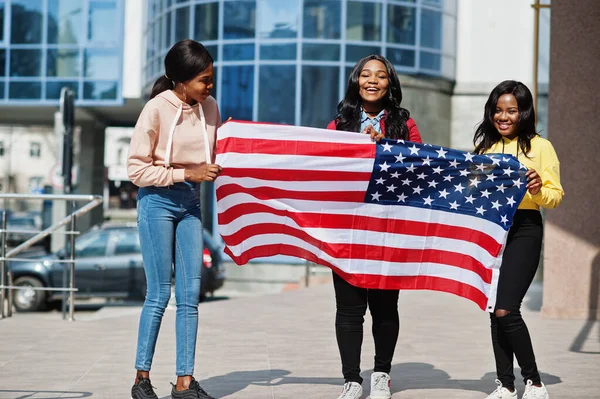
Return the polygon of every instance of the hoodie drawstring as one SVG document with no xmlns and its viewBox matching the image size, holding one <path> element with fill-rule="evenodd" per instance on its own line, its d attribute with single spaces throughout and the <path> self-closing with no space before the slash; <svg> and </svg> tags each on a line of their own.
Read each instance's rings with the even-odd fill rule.
<svg viewBox="0 0 600 399">
<path fill-rule="evenodd" d="M 183 105 L 180 105 L 178 108 L 170 129 L 167 144 L 165 158 L 165 167 L 169 168 L 170 166 L 172 147 L 173 138 L 176 126 L 181 116 L 183 109 Z M 205 150 L 206 163 L 211 165 L 212 161 L 210 143 L 209 141 L 206 124 L 206 120 L 204 114 L 202 105 L 198 103 L 198 108 L 200 119 L 200 126 L 202 130 Z M 191 125 L 195 125 L 193 121 Z"/>
</svg>

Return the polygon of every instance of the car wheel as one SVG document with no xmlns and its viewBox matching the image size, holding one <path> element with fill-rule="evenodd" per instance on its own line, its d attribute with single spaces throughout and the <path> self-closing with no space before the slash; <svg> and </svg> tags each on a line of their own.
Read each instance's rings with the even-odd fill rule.
<svg viewBox="0 0 600 399">
<path fill-rule="evenodd" d="M 14 283 L 15 286 L 19 286 L 23 288 L 13 290 L 13 304 L 16 310 L 20 312 L 27 312 L 43 310 L 45 309 L 46 301 L 46 292 L 35 290 L 31 288 L 40 288 L 44 286 L 40 280 L 34 277 L 24 276 L 16 279 Z"/>
</svg>

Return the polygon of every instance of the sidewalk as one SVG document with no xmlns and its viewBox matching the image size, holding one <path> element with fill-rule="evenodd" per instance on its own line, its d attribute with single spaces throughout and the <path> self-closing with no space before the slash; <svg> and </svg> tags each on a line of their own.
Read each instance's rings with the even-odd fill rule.
<svg viewBox="0 0 600 399">
<path fill-rule="evenodd" d="M 200 325 L 195 376 L 208 392 L 219 398 L 337 398 L 343 382 L 334 331 L 334 299 L 332 285 L 325 285 L 277 294 L 209 302 L 200 305 Z M 77 312 L 77 322 L 62 321 L 59 314 L 16 314 L 11 318 L 0 321 L 0 398 L 38 399 L 43 398 L 129 398 L 129 391 L 134 375 L 133 365 L 140 307 L 105 307 L 94 313 Z M 400 293 L 401 330 L 392 370 L 393 398 L 483 398 L 494 389 L 494 365 L 489 335 L 488 316 L 467 300 L 443 293 L 416 291 Z M 600 329 L 597 322 L 542 320 L 538 311 L 539 295 L 534 286 L 533 293 L 526 301 L 523 312 L 531 332 L 543 380 L 547 385 L 553 399 L 600 398 Z M 166 312 L 153 366 L 152 379 L 160 398 L 169 398 L 170 381 L 174 381 L 175 359 L 174 309 Z M 365 399 L 368 394 L 368 384 L 374 351 L 370 331 L 370 317 L 366 318 L 363 357 Z M 517 387 L 522 393 L 523 385 L 519 380 Z"/>
</svg>

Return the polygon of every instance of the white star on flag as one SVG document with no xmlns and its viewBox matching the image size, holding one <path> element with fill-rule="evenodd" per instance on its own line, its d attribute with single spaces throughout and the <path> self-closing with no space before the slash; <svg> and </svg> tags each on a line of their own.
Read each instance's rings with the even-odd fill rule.
<svg viewBox="0 0 600 399">
<path fill-rule="evenodd" d="M 453 202 L 449 204 L 451 209 L 453 210 L 457 210 L 459 206 L 459 204 L 455 201 L 453 201 Z"/>
<path fill-rule="evenodd" d="M 410 150 L 411 155 L 418 155 L 419 150 L 417 146 L 413 144 L 413 147 L 409 147 L 408 149 Z"/>
<path fill-rule="evenodd" d="M 513 180 L 514 185 L 518 188 L 520 188 L 523 183 L 518 179 L 517 180 Z"/>
<path fill-rule="evenodd" d="M 423 198 L 425 206 L 426 205 L 431 205 L 433 201 L 433 198 L 432 200 L 431 196 L 426 197 L 428 198 Z"/>
<path fill-rule="evenodd" d="M 431 166 L 431 160 L 429 156 L 425 157 L 427 158 L 422 158 L 423 165 L 426 165 Z"/>
<path fill-rule="evenodd" d="M 383 149 L 383 151 L 386 151 L 391 152 L 392 146 L 388 143 L 387 142 L 382 145 Z"/>
<path fill-rule="evenodd" d="M 445 153 L 446 155 L 448 151 L 446 151 L 442 148 L 439 148 L 441 149 L 435 151 L 438 153 L 438 157 L 443 158 L 445 158 Z"/>
<path fill-rule="evenodd" d="M 404 180 L 402 180 L 402 184 L 405 185 L 411 185 L 409 184 L 413 181 L 407 178 Z"/>
<path fill-rule="evenodd" d="M 508 217 L 507 219 L 506 215 L 501 215 L 501 222 L 505 224 L 508 223 Z"/>
<path fill-rule="evenodd" d="M 373 194 L 371 194 L 372 196 L 372 200 L 377 201 L 379 201 L 379 199 L 381 196 L 382 195 L 377 192 Z"/>
<path fill-rule="evenodd" d="M 384 164 L 380 164 L 381 170 L 381 171 L 385 171 L 387 172 L 390 166 L 390 165 L 387 164 L 387 162 L 382 163 Z"/>
<path fill-rule="evenodd" d="M 439 192 L 440 199 L 441 198 L 442 198 L 446 199 L 447 197 L 450 193 L 445 189 L 444 189 Z"/>
<path fill-rule="evenodd" d="M 396 186 L 392 184 L 393 185 L 387 186 L 387 191 L 390 192 L 394 192 L 397 187 Z"/>
<path fill-rule="evenodd" d="M 420 173 L 422 174 L 417 175 L 417 178 L 422 180 L 426 179 L 427 175 L 424 173 Z"/>
<path fill-rule="evenodd" d="M 399 172 L 397 171 L 396 171 L 390 175 L 393 178 L 399 178 L 400 176 Z"/>
<path fill-rule="evenodd" d="M 510 167 L 506 169 L 504 169 L 504 173 L 502 173 L 508 176 L 510 176 L 510 175 L 513 171 L 514 170 L 510 169 Z"/>
<path fill-rule="evenodd" d="M 456 168 L 457 168 L 459 163 L 458 162 L 455 158 L 454 160 L 450 161 L 449 164 L 451 167 Z"/>
<path fill-rule="evenodd" d="M 396 160 L 396 162 L 400 163 L 404 163 L 403 162 L 405 158 L 402 154 L 398 154 L 400 155 L 395 156 Z"/>
<path fill-rule="evenodd" d="M 492 174 L 488 174 L 486 179 L 487 181 L 491 181 L 493 182 L 495 180 L 496 176 Z"/>
<path fill-rule="evenodd" d="M 433 180 L 429 182 L 428 181 L 429 187 L 431 187 L 436 188 L 436 187 L 438 184 L 438 182 L 434 180 Z"/>
<path fill-rule="evenodd" d="M 376 180 L 376 184 L 384 184 L 386 180 L 387 179 L 380 178 Z"/>
<path fill-rule="evenodd" d="M 474 159 L 475 154 L 469 153 L 465 153 L 465 161 L 468 161 L 473 162 L 473 157 Z"/>
<path fill-rule="evenodd" d="M 465 188 L 465 186 L 464 188 L 460 182 L 459 184 L 454 186 L 455 188 L 455 192 L 459 192 L 462 193 L 462 192 Z"/>
<path fill-rule="evenodd" d="M 485 166 L 486 168 L 485 164 L 482 163 L 478 165 L 477 164 L 476 169 L 483 172 L 484 170 L 485 172 Z"/>
<path fill-rule="evenodd" d="M 405 202 L 405 201 L 407 197 L 403 192 L 402 194 L 398 195 L 397 194 L 398 200 L 398 202 Z"/>
<path fill-rule="evenodd" d="M 476 213 L 479 214 L 483 215 L 486 211 L 483 207 L 484 206 L 479 206 L 481 207 L 476 208 Z"/>
<path fill-rule="evenodd" d="M 490 193 L 487 189 L 481 192 L 481 196 L 489 199 L 489 197 L 491 193 L 491 191 Z"/>
<path fill-rule="evenodd" d="M 472 195 L 467 196 L 469 197 L 465 197 L 466 202 L 469 203 L 473 204 L 475 199 Z"/>
<path fill-rule="evenodd" d="M 420 194 L 421 190 L 422 192 L 423 190 L 420 186 L 416 186 L 418 187 L 413 188 L 413 193 L 418 194 Z"/>
<path fill-rule="evenodd" d="M 507 205 L 511 206 L 512 207 L 516 202 L 513 198 L 512 196 L 507 198 Z"/>
<path fill-rule="evenodd" d="M 504 193 L 504 192 L 507 187 L 506 188 L 503 184 L 499 184 L 501 185 L 496 186 L 497 190 L 503 193 Z"/>
<path fill-rule="evenodd" d="M 414 172 L 416 168 L 414 165 L 415 164 L 411 164 L 410 166 L 405 169 L 409 172 L 414 173 Z"/>
<path fill-rule="evenodd" d="M 444 171 L 443 170 L 440 166 L 435 167 L 437 168 L 433 168 L 433 172 L 436 174 L 440 174 Z"/>
<path fill-rule="evenodd" d="M 477 178 L 478 177 L 473 177 L 475 178 L 468 180 L 470 181 L 470 185 L 475 186 L 473 187 L 477 187 L 480 182 Z"/>
<path fill-rule="evenodd" d="M 498 201 L 494 201 L 493 203 L 492 201 L 492 208 L 498 210 L 500 210 L 501 205 Z"/>
</svg>

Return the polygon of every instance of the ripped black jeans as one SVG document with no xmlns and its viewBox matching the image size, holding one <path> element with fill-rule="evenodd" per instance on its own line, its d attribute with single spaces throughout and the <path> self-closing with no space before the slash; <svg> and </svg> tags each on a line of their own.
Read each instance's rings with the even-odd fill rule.
<svg viewBox="0 0 600 399">
<path fill-rule="evenodd" d="M 532 343 L 528 329 L 521 315 L 520 309 L 522 301 L 536 273 L 540 257 L 543 234 L 543 226 L 540 212 L 533 210 L 518 210 L 515 215 L 503 256 L 503 260 L 499 276 L 497 298 L 495 312 L 490 315 L 491 321 L 491 334 L 498 378 L 504 387 L 514 390 L 514 382 L 515 378 L 513 368 L 514 356 L 517 359 L 524 381 L 530 380 L 535 384 L 540 385 L 540 377 L 537 367 Z"/>
</svg>

